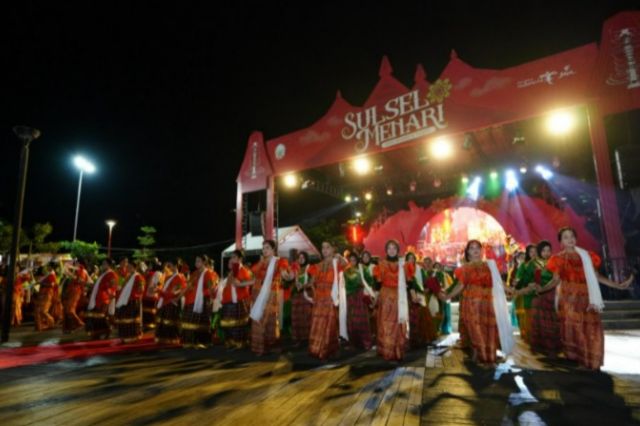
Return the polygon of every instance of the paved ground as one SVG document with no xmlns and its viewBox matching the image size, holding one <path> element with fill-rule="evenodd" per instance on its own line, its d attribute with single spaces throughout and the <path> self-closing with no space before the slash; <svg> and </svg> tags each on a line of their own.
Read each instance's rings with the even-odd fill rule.
<svg viewBox="0 0 640 426">
<path fill-rule="evenodd" d="M 372 353 L 342 353 L 339 359 L 324 364 L 308 357 L 304 351 L 285 348 L 283 354 L 256 358 L 244 351 L 229 353 L 221 348 L 202 350 L 167 349 L 149 352 L 136 352 L 0 370 L 0 425 L 46 424 L 75 425 L 95 424 L 116 425 L 184 424 L 259 425 L 284 424 L 327 425 L 340 424 L 478 424 L 495 425 L 528 424 L 624 425 L 640 424 L 640 331 L 607 334 L 606 366 L 603 373 L 582 372 L 565 362 L 553 362 L 533 357 L 521 344 L 509 362 L 494 370 L 483 370 L 472 365 L 460 350 L 445 346 L 439 348 L 411 352 L 402 364 L 385 363 Z M 47 345 L 58 337 L 46 336 Z"/>
</svg>

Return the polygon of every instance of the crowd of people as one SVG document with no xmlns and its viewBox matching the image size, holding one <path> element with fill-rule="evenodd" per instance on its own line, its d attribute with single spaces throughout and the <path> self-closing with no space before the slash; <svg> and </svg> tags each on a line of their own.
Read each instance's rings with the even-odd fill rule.
<svg viewBox="0 0 640 426">
<path fill-rule="evenodd" d="M 506 357 L 514 347 L 513 324 L 518 323 L 522 338 L 535 351 L 553 357 L 564 356 L 591 370 L 603 366 L 604 342 L 600 313 L 604 306 L 598 283 L 620 289 L 628 288 L 633 276 L 619 284 L 599 274 L 600 257 L 576 246 L 576 231 L 565 227 L 557 235 L 563 250 L 553 255 L 551 244 L 547 240 L 528 246 L 525 253 L 515 256 L 516 262 L 504 280 L 494 260 L 486 259 L 481 241 L 468 241 L 464 253 L 464 262 L 450 274 L 441 265 L 429 258 L 419 259 L 414 252 L 400 253 L 400 244 L 394 240 L 387 241 L 384 255 L 377 258 L 361 247 L 341 255 L 330 241 L 322 242 L 320 262 L 311 263 L 308 253 L 301 252 L 293 259 L 279 258 L 274 240 L 264 240 L 261 259 L 250 267 L 245 264 L 243 252 L 236 249 L 229 258 L 225 274 L 220 278 L 207 255 L 197 256 L 193 271 L 183 261 L 130 262 L 125 258 L 116 266 L 111 259 L 105 259 L 99 268 L 90 269 L 81 259 L 65 265 L 51 263 L 34 271 L 26 268 L 18 273 L 14 286 L 13 325 L 19 325 L 22 320 L 22 305 L 34 296 L 35 330 L 44 330 L 61 325 L 65 334 L 84 328 L 93 339 L 106 339 L 114 333 L 125 342 L 136 341 L 147 331 L 153 331 L 158 342 L 201 348 L 222 343 L 230 350 L 248 348 L 258 356 L 281 350 L 283 336 L 288 334 L 296 347 L 307 345 L 310 355 L 323 360 L 336 356 L 341 346 L 364 351 L 374 348 L 383 359 L 401 361 L 409 349 L 426 347 L 452 331 L 450 300 L 460 299 L 459 320 L 460 344 L 468 349 L 474 361 L 483 366 L 496 365 L 499 351 Z M 508 300 L 513 300 L 514 315 L 509 315 Z"/>
</svg>

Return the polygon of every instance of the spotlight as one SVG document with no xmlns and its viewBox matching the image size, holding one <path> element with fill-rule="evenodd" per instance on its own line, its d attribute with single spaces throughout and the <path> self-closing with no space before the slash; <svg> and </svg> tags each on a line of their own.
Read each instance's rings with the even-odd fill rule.
<svg viewBox="0 0 640 426">
<path fill-rule="evenodd" d="M 289 188 L 294 188 L 298 183 L 298 179 L 296 175 L 292 174 L 288 174 L 283 177 L 284 184 L 285 186 Z"/>
<path fill-rule="evenodd" d="M 514 191 L 519 185 L 519 184 L 515 171 L 511 170 L 507 170 L 505 173 L 505 185 L 506 189 L 510 192 Z"/>
<path fill-rule="evenodd" d="M 466 185 L 467 184 L 469 183 L 469 180 L 467 176 L 463 176 L 461 179 L 461 182 Z"/>
<path fill-rule="evenodd" d="M 535 169 L 536 172 L 541 175 L 544 180 L 548 180 L 552 178 L 553 176 L 553 172 L 545 167 L 540 165 L 537 165 Z"/>
<path fill-rule="evenodd" d="M 364 194 L 364 197 L 366 201 L 371 201 L 372 199 L 372 193 L 369 191 Z"/>
<path fill-rule="evenodd" d="M 354 197 L 354 201 L 356 202 L 360 201 L 359 197 L 355 196 L 357 197 Z"/>
<path fill-rule="evenodd" d="M 364 175 L 370 172 L 372 167 L 370 160 L 366 158 L 358 158 L 354 160 L 353 166 L 356 173 L 360 175 Z"/>
<path fill-rule="evenodd" d="M 361 212 L 356 212 L 355 215 L 358 219 L 359 218 L 362 216 Z"/>
<path fill-rule="evenodd" d="M 463 144 L 462 146 L 464 150 L 471 150 L 471 149 L 473 145 L 473 140 L 474 142 L 473 135 L 470 133 L 466 133 L 464 136 Z"/>
<path fill-rule="evenodd" d="M 390 186 L 388 189 L 387 187 L 386 193 L 388 196 L 392 196 L 393 194 L 393 190 Z"/>
<path fill-rule="evenodd" d="M 346 195 L 344 199 L 346 203 L 348 203 L 352 202 L 352 198 L 351 195 Z"/>
<path fill-rule="evenodd" d="M 556 111 L 550 115 L 547 121 L 547 127 L 550 132 L 557 135 L 563 135 L 569 132 L 574 126 L 575 119 L 572 113 L 566 111 Z"/>
<path fill-rule="evenodd" d="M 470 199 L 477 201 L 479 197 L 479 193 L 480 185 L 482 181 L 482 180 L 479 176 L 474 178 L 473 182 L 468 187 L 466 192 Z"/>
<path fill-rule="evenodd" d="M 526 165 L 522 165 L 519 170 L 521 174 L 526 174 L 528 169 Z"/>
<path fill-rule="evenodd" d="M 444 138 L 439 138 L 432 142 L 430 146 L 430 150 L 431 154 L 434 158 L 441 159 L 449 158 L 453 153 L 453 149 L 451 143 L 448 139 Z"/>
<path fill-rule="evenodd" d="M 496 171 L 492 171 L 490 174 L 490 178 L 493 180 L 496 180 L 498 177 L 498 173 Z"/>
</svg>

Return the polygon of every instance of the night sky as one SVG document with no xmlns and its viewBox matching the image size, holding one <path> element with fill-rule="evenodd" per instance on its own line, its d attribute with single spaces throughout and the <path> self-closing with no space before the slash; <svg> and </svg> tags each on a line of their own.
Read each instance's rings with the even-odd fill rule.
<svg viewBox="0 0 640 426">
<path fill-rule="evenodd" d="M 32 144 L 25 208 L 24 225 L 48 221 L 54 226 L 53 240 L 72 238 L 78 175 L 71 162 L 72 155 L 82 153 L 97 163 L 98 172 L 84 180 L 78 238 L 106 244 L 105 218 L 116 218 L 113 246 L 132 247 L 140 225 L 156 226 L 159 246 L 187 246 L 231 239 L 234 233 L 235 181 L 250 131 L 261 130 L 268 139 L 308 126 L 321 117 L 333 101 L 338 88 L 351 104 L 362 104 L 376 83 L 381 56 L 388 54 L 397 79 L 411 85 L 416 64 L 423 63 L 432 82 L 447 64 L 452 47 L 464 61 L 478 68 L 499 68 L 511 66 L 599 40 L 603 21 L 617 11 L 637 8 L 638 2 L 601 2 L 597 5 L 531 2 L 510 2 L 507 6 L 491 9 L 473 2 L 473 7 L 457 2 L 440 2 L 451 6 L 436 6 L 426 0 L 414 4 L 395 2 L 385 8 L 368 2 L 334 5 L 304 2 L 261 2 L 261 7 L 242 2 L 213 2 L 191 7 L 183 1 L 167 6 L 103 2 L 101 7 L 89 2 L 53 2 L 48 6 L 36 6 L 31 2 L 3 9 L 5 40 L 2 91 L 0 178 L 0 218 L 12 219 L 18 168 L 19 145 L 10 128 L 23 123 L 40 129 L 44 135 Z M 286 224 L 294 212 L 284 209 L 280 222 Z"/>
</svg>

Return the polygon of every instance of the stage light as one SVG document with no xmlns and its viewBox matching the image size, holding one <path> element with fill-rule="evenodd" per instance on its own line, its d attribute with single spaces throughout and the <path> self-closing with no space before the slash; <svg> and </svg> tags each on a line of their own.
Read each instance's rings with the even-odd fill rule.
<svg viewBox="0 0 640 426">
<path fill-rule="evenodd" d="M 557 135 L 563 135 L 569 132 L 574 126 L 575 119 L 572 113 L 566 111 L 557 111 L 551 114 L 547 120 L 547 127 L 550 132 Z"/>
<path fill-rule="evenodd" d="M 372 199 L 372 193 L 369 191 L 364 194 L 364 197 L 366 201 L 371 201 Z"/>
<path fill-rule="evenodd" d="M 461 179 L 461 182 L 466 185 L 467 184 L 469 183 L 469 180 L 467 176 L 463 176 Z"/>
<path fill-rule="evenodd" d="M 355 212 L 355 214 L 356 218 L 360 218 L 362 216 L 361 212 L 357 211 L 359 212 Z"/>
<path fill-rule="evenodd" d="M 507 170 L 505 173 L 505 185 L 506 189 L 510 192 L 515 190 L 519 185 L 519 184 L 515 171 L 511 170 Z"/>
<path fill-rule="evenodd" d="M 346 203 L 348 203 L 352 202 L 352 198 L 351 195 L 346 195 L 344 199 Z"/>
<path fill-rule="evenodd" d="M 283 177 L 283 179 L 284 185 L 288 188 L 292 188 L 296 187 L 298 183 L 298 179 L 296 175 L 292 174 L 288 174 Z"/>
<path fill-rule="evenodd" d="M 553 172 L 545 167 L 540 165 L 537 165 L 535 169 L 536 172 L 541 175 L 544 180 L 548 180 L 552 178 L 553 176 Z"/>
<path fill-rule="evenodd" d="M 370 172 L 372 167 L 370 160 L 366 158 L 362 157 L 363 158 L 358 158 L 354 160 L 353 165 L 355 172 L 360 175 L 364 175 Z"/>
<path fill-rule="evenodd" d="M 393 194 L 393 189 L 390 187 L 388 187 L 386 191 L 386 193 L 388 196 L 392 196 Z"/>
<path fill-rule="evenodd" d="M 357 197 L 354 197 L 354 201 L 356 202 L 360 201 L 359 197 L 355 196 Z"/>
<path fill-rule="evenodd" d="M 496 171 L 492 171 L 490 174 L 490 178 L 493 180 L 496 180 L 498 177 L 498 173 Z"/>
<path fill-rule="evenodd" d="M 466 192 L 470 199 L 477 201 L 479 197 L 480 183 L 481 185 L 482 179 L 479 177 L 475 177 L 473 181 L 469 187 L 468 187 Z"/>
<path fill-rule="evenodd" d="M 432 142 L 430 146 L 430 152 L 433 157 L 437 159 L 442 159 L 449 158 L 453 154 L 453 150 L 452 145 L 449 139 L 443 138 L 439 138 Z"/>
<path fill-rule="evenodd" d="M 522 166 L 521 166 L 519 170 L 521 174 L 526 174 L 528 170 L 526 166 L 524 165 Z"/>
</svg>

